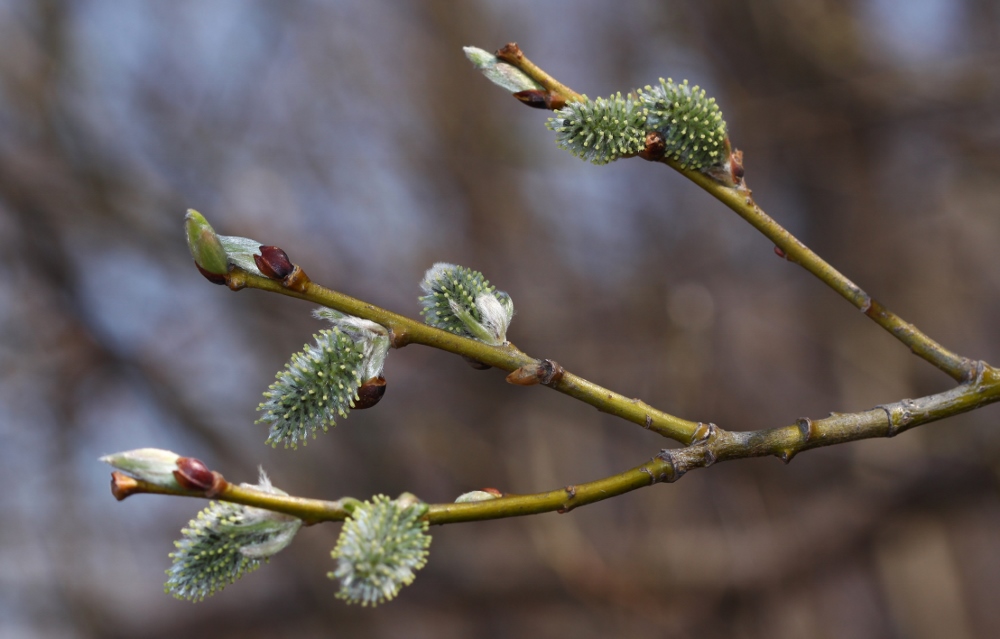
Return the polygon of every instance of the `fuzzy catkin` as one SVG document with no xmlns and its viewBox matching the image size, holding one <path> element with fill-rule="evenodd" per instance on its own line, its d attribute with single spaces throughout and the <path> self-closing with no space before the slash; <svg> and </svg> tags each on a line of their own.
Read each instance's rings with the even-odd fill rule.
<svg viewBox="0 0 1000 639">
<path fill-rule="evenodd" d="M 342 586 L 336 596 L 350 603 L 374 606 L 395 597 L 401 588 L 414 580 L 416 571 L 425 565 L 431 538 L 427 533 L 428 522 L 419 518 L 427 508 L 420 504 L 407 505 L 390 499 L 384 495 L 377 495 L 371 500 L 359 504 L 344 525 L 332 555 L 337 561 L 337 568 L 327 575 L 332 579 L 338 579 Z"/>
<path fill-rule="evenodd" d="M 643 105 L 631 97 L 623 97 L 619 93 L 608 98 L 598 98 L 593 101 L 587 100 L 568 104 L 547 121 L 546 126 L 555 132 L 558 146 L 581 158 L 599 165 L 613 161 L 621 157 L 636 154 L 645 146 L 646 114 Z"/>
<path fill-rule="evenodd" d="M 721 166 L 728 160 L 726 123 L 714 98 L 708 98 L 705 91 L 697 86 L 690 86 L 686 80 L 679 84 L 661 78 L 657 86 L 648 86 L 624 97 L 619 93 L 610 97 L 571 103 L 556 112 L 545 125 L 555 132 L 558 146 L 569 151 L 574 155 L 595 164 L 605 164 L 620 158 L 635 155 L 644 150 L 648 132 L 658 132 L 663 140 L 664 156 L 677 162 L 682 168 L 704 171 Z"/>
</svg>

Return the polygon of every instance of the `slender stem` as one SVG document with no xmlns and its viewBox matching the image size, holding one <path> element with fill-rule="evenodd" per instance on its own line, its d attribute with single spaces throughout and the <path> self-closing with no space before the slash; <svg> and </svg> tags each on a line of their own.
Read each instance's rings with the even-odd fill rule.
<svg viewBox="0 0 1000 639">
<path fill-rule="evenodd" d="M 975 372 L 975 363 L 950 351 L 929 337 L 917 328 L 883 306 L 850 280 L 821 258 L 769 216 L 755 203 L 749 190 L 734 188 L 721 184 L 706 174 L 681 168 L 673 163 L 668 163 L 730 208 L 764 235 L 783 251 L 789 260 L 801 266 L 830 287 L 908 347 L 912 352 L 946 373 L 958 382 L 967 381 Z"/>
<path fill-rule="evenodd" d="M 290 515 L 301 519 L 308 524 L 330 521 L 340 521 L 349 517 L 350 511 L 346 504 L 358 501 L 348 497 L 335 501 L 318 500 L 271 493 L 222 481 L 223 488 L 217 493 L 166 487 L 131 477 L 119 472 L 112 472 L 112 492 L 120 501 L 134 494 L 159 494 L 207 499 L 214 499 L 263 509 Z"/>
<path fill-rule="evenodd" d="M 707 467 L 718 462 L 774 455 L 787 462 L 802 451 L 876 437 L 892 437 L 911 428 L 973 410 L 1000 400 L 1000 371 L 980 362 L 974 379 L 944 392 L 916 399 L 906 399 L 858 413 L 838 414 L 819 420 L 802 419 L 793 425 L 748 432 L 736 432 L 714 429 L 702 442 L 688 447 L 663 451 L 651 460 L 627 471 L 595 481 L 535 494 L 512 495 L 481 502 L 430 504 L 425 517 L 431 524 L 446 524 L 530 515 L 554 511 L 563 512 L 660 482 L 675 482 L 691 469 Z M 347 504 L 357 501 L 347 497 L 333 502 L 273 494 L 230 484 L 211 498 L 275 511 L 298 517 L 309 523 L 344 520 L 351 514 Z M 205 493 L 164 488 L 125 477 L 129 484 L 121 497 L 144 492 L 206 498 Z"/>
<path fill-rule="evenodd" d="M 378 323 L 391 331 L 393 345 L 398 348 L 410 343 L 420 344 L 455 353 L 509 372 L 539 362 L 510 344 L 497 347 L 447 332 L 329 289 L 308 280 L 300 270 L 298 278 L 293 282 L 288 283 L 263 277 L 235 268 L 227 275 L 227 282 L 231 289 L 252 288 L 279 293 L 305 300 Z M 684 444 L 689 444 L 703 438 L 708 432 L 707 425 L 682 419 L 654 408 L 639 400 L 623 396 L 565 371 L 560 378 L 547 385 L 558 391 L 585 402 L 604 412 L 615 415 Z"/>
<path fill-rule="evenodd" d="M 961 382 L 968 381 L 975 373 L 975 363 L 950 351 L 930 338 L 914 326 L 884 307 L 783 228 L 756 205 L 749 190 L 742 184 L 736 187 L 728 186 L 701 172 L 683 168 L 675 161 L 666 159 L 661 161 L 677 170 L 729 207 L 774 243 L 792 261 L 800 265 L 834 290 L 908 347 L 912 352 L 946 373 L 955 380 Z M 516 45 L 509 44 L 496 54 L 550 90 L 579 100 L 582 96 L 554 79 L 527 58 Z"/>
<path fill-rule="evenodd" d="M 580 102 L 586 100 L 585 96 L 581 95 L 560 82 L 532 62 L 525 56 L 516 43 L 509 43 L 496 52 L 498 58 L 518 68 L 548 91 L 561 96 L 568 102 Z"/>
</svg>

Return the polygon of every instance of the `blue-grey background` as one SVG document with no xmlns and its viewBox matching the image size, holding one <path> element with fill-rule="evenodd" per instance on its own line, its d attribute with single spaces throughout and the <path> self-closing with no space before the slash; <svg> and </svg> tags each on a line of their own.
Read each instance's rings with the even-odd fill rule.
<svg viewBox="0 0 1000 639">
<path fill-rule="evenodd" d="M 788 467 L 773 458 L 725 464 L 574 512 L 435 529 L 429 564 L 394 602 L 374 610 L 345 606 L 326 577 L 338 525 L 313 526 L 265 567 L 200 605 L 174 600 L 161 592 L 172 539 L 203 503 L 146 495 L 115 503 L 98 455 L 152 445 L 203 459 L 234 481 L 252 481 L 261 463 L 278 486 L 298 495 L 330 498 L 410 491 L 433 503 L 485 486 L 526 493 L 597 479 L 646 461 L 668 442 L 546 389 L 509 387 L 497 371 L 475 372 L 457 357 L 415 346 L 389 353 L 385 400 L 295 452 L 266 447 L 254 410 L 275 371 L 322 326 L 294 299 L 211 286 L 194 270 L 181 233 L 184 209 L 199 208 L 221 232 L 281 246 L 321 284 L 416 317 L 417 282 L 433 261 L 452 261 L 478 269 L 513 297 L 518 313 L 508 336 L 523 350 L 672 413 L 738 430 L 762 428 L 944 390 L 950 382 L 802 270 L 774 256 L 771 245 L 726 208 L 668 169 L 633 159 L 595 168 L 556 149 L 541 112 L 526 109 L 477 74 L 461 53 L 463 44 L 494 49 L 511 40 L 556 77 L 592 98 L 673 77 L 704 86 L 721 104 L 756 198 L 768 212 L 881 301 L 960 354 L 1000 364 L 1000 8 L 993 0 L 510 2 L 0 0 L 0 635 L 7 637 L 567 637 L 990 637 L 1000 625 L 1000 429 L 995 406 L 892 438 L 802 454 Z"/>
</svg>

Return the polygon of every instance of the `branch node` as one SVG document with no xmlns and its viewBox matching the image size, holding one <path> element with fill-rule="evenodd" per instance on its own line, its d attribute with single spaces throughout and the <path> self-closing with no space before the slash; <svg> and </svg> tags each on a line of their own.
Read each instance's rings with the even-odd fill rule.
<svg viewBox="0 0 1000 639">
<path fill-rule="evenodd" d="M 229 274 L 225 278 L 224 284 L 233 291 L 238 291 L 246 287 L 246 282 L 245 277 L 233 277 L 233 271 L 231 270 Z"/>
<path fill-rule="evenodd" d="M 311 281 L 307 274 L 302 270 L 300 266 L 296 264 L 293 269 L 282 281 L 283 287 L 300 293 L 304 293 Z"/>
<path fill-rule="evenodd" d="M 693 446 L 705 443 L 717 434 L 718 427 L 713 423 L 708 423 L 698 422 L 698 427 L 693 436 L 689 446 Z"/>
<path fill-rule="evenodd" d="M 562 366 L 553 360 L 549 359 L 545 359 L 542 361 L 543 369 L 543 376 L 541 382 L 543 385 L 550 386 L 555 386 L 563 378 L 565 371 Z"/>
<path fill-rule="evenodd" d="M 647 414 L 645 417 L 644 426 L 645 429 L 649 430 L 653 424 L 653 420 L 651 416 Z"/>
<path fill-rule="evenodd" d="M 885 436 L 890 438 L 895 436 L 907 428 L 914 420 L 914 411 L 917 407 L 916 402 L 912 399 L 904 399 L 900 401 L 890 404 L 876 406 L 875 409 L 880 409 L 886 413 L 888 423 Z"/>
<path fill-rule="evenodd" d="M 863 296 L 863 302 L 859 309 L 863 314 L 868 315 L 873 306 L 873 300 L 866 292 Z"/>
<path fill-rule="evenodd" d="M 796 423 L 802 436 L 802 444 L 808 443 L 817 433 L 817 430 L 813 421 L 807 417 L 796 419 Z"/>
<path fill-rule="evenodd" d="M 966 372 L 961 381 L 963 383 L 968 383 L 978 385 L 982 384 L 984 380 L 986 371 L 989 366 L 986 362 L 981 360 L 974 361 L 963 357 L 962 362 Z"/>
<path fill-rule="evenodd" d="M 553 386 L 561 380 L 565 372 L 563 368 L 555 361 L 548 359 L 544 359 L 524 365 L 507 375 L 506 381 L 511 384 L 525 386 L 535 385 L 540 383 L 549 386 Z"/>
<path fill-rule="evenodd" d="M 663 449 L 656 457 L 667 463 L 668 467 L 664 473 L 659 477 L 658 481 L 661 482 L 671 483 L 675 482 L 679 479 L 687 472 L 687 468 L 682 468 L 678 465 L 673 452 L 671 449 Z"/>
<path fill-rule="evenodd" d="M 564 489 L 568 496 L 567 501 L 556 512 L 560 514 L 564 514 L 572 510 L 576 506 L 570 502 L 576 497 L 577 489 L 575 485 L 567 485 Z"/>
<path fill-rule="evenodd" d="M 498 58 L 508 63 L 515 64 L 523 58 L 524 56 L 517 43 L 515 42 L 509 42 L 501 48 L 496 51 L 495 54 Z"/>
<path fill-rule="evenodd" d="M 386 327 L 388 331 L 390 346 L 394 349 L 399 349 L 410 343 L 410 337 L 407 330 L 397 330 L 391 327 Z"/>
<path fill-rule="evenodd" d="M 804 448 L 806 444 L 819 434 L 819 429 L 810 418 L 804 417 L 796 420 L 796 425 L 801 436 L 801 441 L 797 444 L 793 444 L 785 448 L 781 448 L 774 454 L 786 464 L 787 464 Z"/>
<path fill-rule="evenodd" d="M 706 448 L 703 454 L 703 467 L 707 468 L 714 464 L 717 459 L 717 454 L 710 449 L 706 447 Z"/>
<path fill-rule="evenodd" d="M 643 466 L 640 470 L 650 476 L 650 485 L 657 483 L 657 480 L 653 473 L 647 467 Z"/>
<path fill-rule="evenodd" d="M 217 471 L 212 471 L 213 480 L 211 485 L 205 492 L 205 497 L 209 499 L 215 499 L 222 495 L 229 487 L 228 481 Z"/>
</svg>

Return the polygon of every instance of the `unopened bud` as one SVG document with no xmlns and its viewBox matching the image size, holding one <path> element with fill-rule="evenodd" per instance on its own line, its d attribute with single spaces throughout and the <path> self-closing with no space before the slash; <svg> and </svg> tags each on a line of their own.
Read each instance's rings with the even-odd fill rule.
<svg viewBox="0 0 1000 639">
<path fill-rule="evenodd" d="M 564 107 L 566 103 L 565 98 L 559 94 L 555 94 L 545 90 L 532 90 L 516 91 L 513 96 L 526 105 L 535 108 L 554 110 L 560 109 Z"/>
<path fill-rule="evenodd" d="M 465 493 L 456 498 L 455 503 L 468 503 L 495 500 L 500 497 L 499 491 L 487 489 L 482 490 L 476 490 Z"/>
<path fill-rule="evenodd" d="M 173 452 L 154 448 L 146 448 L 116 453 L 102 457 L 100 461 L 104 462 L 134 478 L 165 488 L 176 489 L 181 488 L 173 474 L 177 467 L 177 461 L 181 458 Z"/>
<path fill-rule="evenodd" d="M 513 93 L 525 90 L 538 90 L 544 88 L 518 68 L 504 61 L 487 51 L 474 47 L 465 47 L 464 51 L 468 59 L 482 72 L 485 77 L 495 84 Z"/>
<path fill-rule="evenodd" d="M 189 208 L 185 217 L 185 231 L 190 252 L 200 272 L 213 283 L 224 284 L 228 268 L 227 253 L 218 236 L 204 217 L 197 211 Z"/>
<path fill-rule="evenodd" d="M 381 376 L 377 376 L 366 381 L 357 389 L 357 398 L 354 402 L 353 408 L 358 410 L 372 407 L 376 405 L 384 395 L 386 390 L 386 379 Z"/>
<path fill-rule="evenodd" d="M 506 378 L 506 382 L 516 385 L 528 386 L 538 384 L 550 385 L 560 380 L 566 371 L 555 361 L 548 359 L 544 359 L 524 365 L 510 373 Z"/>
<path fill-rule="evenodd" d="M 176 463 L 177 469 L 173 471 L 173 475 L 176 481 L 185 489 L 195 491 L 207 491 L 211 490 L 215 481 L 215 476 L 209 468 L 200 460 L 189 457 L 179 457 Z"/>
<path fill-rule="evenodd" d="M 286 253 L 280 248 L 273 246 L 259 246 L 260 255 L 253 255 L 254 262 L 260 271 L 269 278 L 282 280 L 294 270 L 294 266 L 290 261 Z"/>
</svg>

